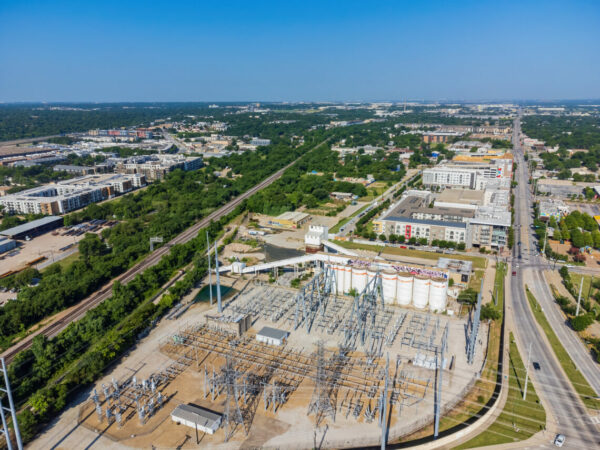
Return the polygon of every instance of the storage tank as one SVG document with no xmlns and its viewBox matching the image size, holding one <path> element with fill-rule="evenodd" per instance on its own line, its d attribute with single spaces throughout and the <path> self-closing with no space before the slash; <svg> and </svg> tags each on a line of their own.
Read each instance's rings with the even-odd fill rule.
<svg viewBox="0 0 600 450">
<path fill-rule="evenodd" d="M 367 282 L 367 269 L 363 267 L 352 267 L 352 288 L 356 289 L 357 295 L 361 293 L 365 287 Z"/>
<path fill-rule="evenodd" d="M 404 272 L 406 273 L 399 273 L 397 276 L 397 282 L 396 303 L 405 306 L 410 305 L 413 295 L 413 283 L 414 277 L 412 274 Z"/>
<path fill-rule="evenodd" d="M 426 307 L 428 303 L 431 280 L 427 277 L 415 276 L 413 286 L 413 305 L 417 308 L 422 309 Z"/>
<path fill-rule="evenodd" d="M 336 292 L 341 295 L 344 291 L 344 270 L 343 266 L 339 265 L 335 264 L 337 265 L 332 265 L 332 266 L 334 270 L 336 282 Z"/>
<path fill-rule="evenodd" d="M 431 279 L 430 293 L 429 296 L 429 306 L 431 311 L 443 312 L 446 308 L 447 298 L 448 280 L 441 278 Z"/>
<path fill-rule="evenodd" d="M 352 288 L 352 267 L 347 265 L 343 266 L 342 266 L 344 270 L 344 293 L 345 293 L 349 292 Z"/>
<path fill-rule="evenodd" d="M 385 271 L 381 274 L 382 280 L 383 294 L 384 302 L 390 304 L 394 304 L 396 299 L 396 295 L 397 273 L 394 271 Z"/>
<path fill-rule="evenodd" d="M 376 278 L 377 274 L 377 270 L 373 268 L 368 268 L 367 271 L 367 285 L 372 279 Z"/>
</svg>

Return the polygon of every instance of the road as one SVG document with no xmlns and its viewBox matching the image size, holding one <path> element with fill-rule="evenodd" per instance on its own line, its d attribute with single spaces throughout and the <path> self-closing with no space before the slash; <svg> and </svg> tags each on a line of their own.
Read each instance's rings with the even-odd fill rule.
<svg viewBox="0 0 600 450">
<path fill-rule="evenodd" d="M 62 318 L 41 328 L 7 350 L 2 355 L 8 364 L 14 358 L 16 354 L 30 347 L 35 336 L 42 334 L 50 338 L 55 336 L 65 329 L 69 324 L 82 318 L 86 313 L 111 296 L 113 283 L 118 280 L 124 285 L 148 268 L 157 264 L 164 255 L 168 253 L 173 245 L 184 243 L 196 237 L 200 229 L 209 225 L 211 221 L 215 221 L 234 210 L 241 202 L 280 178 L 285 170 L 293 165 L 297 159 L 236 198 L 207 216 L 174 238 L 165 245 L 152 252 L 143 260 L 113 280 L 96 292 L 69 309 Z M 326 141 L 323 141 L 312 149 L 317 148 Z"/>
<path fill-rule="evenodd" d="M 515 189 L 515 226 L 517 244 L 513 249 L 512 268 L 517 274 L 510 279 L 510 296 L 507 296 L 507 305 L 511 311 L 511 315 L 521 354 L 527 354 L 528 344 L 532 345 L 532 360 L 540 365 L 540 370 L 533 370 L 532 375 L 536 390 L 547 408 L 548 420 L 555 423 L 550 426 L 567 437 L 565 448 L 598 448 L 600 441 L 597 428 L 592 422 L 587 412 L 563 371 L 543 333 L 539 328 L 528 304 L 524 289 L 526 284 L 537 291 L 545 282 L 536 265 L 545 263 L 536 255 L 531 233 L 532 215 L 532 196 L 529 188 L 527 167 L 519 140 L 520 130 L 520 119 L 515 119 L 513 141 L 518 185 Z M 552 307 L 545 307 L 546 313 Z"/>
</svg>

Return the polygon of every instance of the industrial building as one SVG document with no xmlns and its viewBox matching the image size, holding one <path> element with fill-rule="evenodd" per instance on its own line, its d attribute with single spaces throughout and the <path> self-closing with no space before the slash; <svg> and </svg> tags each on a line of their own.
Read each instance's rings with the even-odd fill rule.
<svg viewBox="0 0 600 450">
<path fill-rule="evenodd" d="M 25 214 L 46 214 L 50 215 L 63 214 L 82 208 L 90 204 L 112 198 L 118 194 L 123 194 L 146 185 L 146 181 L 144 175 L 127 175 L 108 174 L 104 175 L 87 175 L 82 177 L 66 180 L 22 191 L 15 194 L 7 195 L 0 198 L 0 205 L 4 206 L 5 211 L 12 214 L 16 213 Z"/>
<path fill-rule="evenodd" d="M 5 237 L 0 237 L 0 253 L 4 253 L 8 251 L 13 250 L 16 246 L 17 245 L 15 241 L 11 239 L 9 239 Z"/>
<path fill-rule="evenodd" d="M 279 346 L 284 343 L 289 334 L 287 331 L 265 326 L 256 334 L 256 341 L 267 343 L 266 344 Z"/>
<path fill-rule="evenodd" d="M 203 432 L 211 435 L 214 434 L 221 425 L 222 415 L 211 410 L 190 404 L 181 404 L 175 408 L 171 414 L 171 419 L 175 422 Z"/>
<path fill-rule="evenodd" d="M 62 226 L 63 224 L 63 217 L 48 216 L 2 231 L 0 231 L 0 235 L 19 240 L 30 238 L 46 233 Z"/>
<path fill-rule="evenodd" d="M 300 228 L 311 219 L 310 215 L 306 213 L 295 211 L 287 212 L 280 215 L 275 218 L 269 220 L 268 224 L 277 227 L 290 228 L 295 229 Z"/>
</svg>

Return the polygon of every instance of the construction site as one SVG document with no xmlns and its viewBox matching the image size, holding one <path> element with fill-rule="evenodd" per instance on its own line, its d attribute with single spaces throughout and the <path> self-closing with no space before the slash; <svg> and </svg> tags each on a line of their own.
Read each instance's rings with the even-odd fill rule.
<svg viewBox="0 0 600 450">
<path fill-rule="evenodd" d="M 482 296 L 469 314 L 450 314 L 447 310 L 448 274 L 440 269 L 391 265 L 383 261 L 360 260 L 351 256 L 320 253 L 303 257 L 251 267 L 217 266 L 208 282 L 217 285 L 215 298 L 192 306 L 186 314 L 158 326 L 152 344 L 146 344 L 143 368 L 134 371 L 116 370 L 105 378 L 79 407 L 78 423 L 116 444 L 134 447 L 194 447 L 198 445 L 228 448 L 264 447 L 294 448 L 368 446 L 396 440 L 433 423 L 437 434 L 440 417 L 462 399 L 475 382 L 485 361 L 487 326 L 479 321 Z M 220 283 L 237 286 L 229 297 L 221 298 Z M 295 277 L 304 280 L 298 289 L 291 288 L 285 281 Z M 148 346 L 153 345 L 155 356 L 148 358 Z M 284 282 L 273 282 L 274 276 Z"/>
</svg>

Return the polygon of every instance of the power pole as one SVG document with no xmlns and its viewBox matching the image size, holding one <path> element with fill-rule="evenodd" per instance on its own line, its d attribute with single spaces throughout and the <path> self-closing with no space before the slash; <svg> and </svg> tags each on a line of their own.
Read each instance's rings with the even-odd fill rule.
<svg viewBox="0 0 600 450">
<path fill-rule="evenodd" d="M 8 428 L 6 424 L 5 411 L 11 413 L 14 431 L 18 450 L 23 450 L 23 446 L 17 419 L 16 411 L 13 400 L 7 371 L 4 358 L 0 358 L 0 370 L 3 374 L 5 388 L 0 388 L 0 392 L 4 392 L 8 398 L 9 408 L 3 407 L 0 400 L 0 415 L 2 419 L 2 425 L 3 427 L 2 432 L 5 436 L 8 449 L 12 450 L 12 445 L 10 441 L 10 436 Z"/>
<path fill-rule="evenodd" d="M 448 335 L 448 325 L 446 325 L 442 339 L 441 347 L 441 351 L 438 352 L 438 357 L 439 357 L 437 370 L 438 372 L 436 377 L 434 415 L 435 413 L 434 432 L 434 439 L 437 439 L 439 432 L 439 424 L 441 412 L 442 385 L 443 379 L 443 375 L 444 353 L 445 353 Z"/>
<path fill-rule="evenodd" d="M 218 256 L 217 242 L 215 241 L 215 255 L 216 277 L 217 294 L 218 312 L 222 314 L 221 290 L 220 287 L 219 269 Z"/>
<path fill-rule="evenodd" d="M 527 389 L 528 381 L 528 374 L 529 370 L 531 353 L 532 347 L 532 342 L 530 342 L 529 346 L 527 362 L 526 371 L 526 375 L 524 389 L 523 396 L 523 400 L 526 400 Z"/>
<path fill-rule="evenodd" d="M 212 283 L 211 264 L 210 247 L 208 231 L 206 231 L 207 244 L 208 264 L 208 270 L 209 286 L 210 304 L 212 307 L 213 303 Z"/>
<path fill-rule="evenodd" d="M 543 258 L 545 256 L 545 252 L 546 244 L 548 239 L 547 234 L 548 234 L 547 230 L 547 226 L 545 229 L 544 238 L 544 245 L 542 250 L 542 254 Z"/>
<path fill-rule="evenodd" d="M 389 353 L 387 353 L 386 367 L 385 374 L 385 381 L 382 401 L 381 416 L 381 426 L 382 430 L 381 441 L 381 450 L 385 450 L 386 446 L 387 434 L 387 402 L 388 388 L 389 358 Z"/>
<path fill-rule="evenodd" d="M 578 316 L 579 315 L 581 298 L 582 294 L 582 290 L 584 278 L 582 276 L 580 284 L 579 294 L 578 299 L 576 312 L 576 316 Z"/>
</svg>

